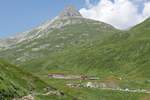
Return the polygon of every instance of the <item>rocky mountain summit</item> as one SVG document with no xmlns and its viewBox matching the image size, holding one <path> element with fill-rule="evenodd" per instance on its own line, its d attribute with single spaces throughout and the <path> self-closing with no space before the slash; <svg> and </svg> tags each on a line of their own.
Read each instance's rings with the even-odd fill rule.
<svg viewBox="0 0 150 100">
<path fill-rule="evenodd" d="M 69 17 L 82 17 L 82 15 L 78 12 L 74 6 L 69 6 L 67 7 L 61 12 L 59 16 L 60 18 Z"/>
<path fill-rule="evenodd" d="M 42 30 L 43 32 L 43 30 L 48 31 L 49 31 L 49 29 L 61 28 L 69 24 L 71 24 L 80 23 L 82 19 L 83 20 L 84 19 L 81 15 L 76 9 L 75 7 L 71 6 L 67 6 L 60 14 L 53 19 L 46 22 L 39 26 L 38 29 Z"/>
</svg>

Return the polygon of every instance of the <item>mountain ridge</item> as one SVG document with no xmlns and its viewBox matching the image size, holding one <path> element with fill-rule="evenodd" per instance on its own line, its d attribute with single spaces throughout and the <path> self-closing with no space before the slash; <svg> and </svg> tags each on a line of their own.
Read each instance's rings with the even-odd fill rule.
<svg viewBox="0 0 150 100">
<path fill-rule="evenodd" d="M 22 42 L 23 41 L 27 41 L 33 39 L 35 39 L 41 37 L 45 33 L 49 31 L 52 31 L 56 29 L 60 29 L 68 25 L 71 25 L 84 23 L 95 22 L 95 24 L 103 24 L 104 26 L 107 25 L 106 27 L 112 27 L 112 28 L 114 27 L 110 25 L 102 22 L 96 21 L 89 19 L 83 18 L 81 14 L 77 11 L 75 7 L 71 6 L 67 6 L 61 13 L 60 11 L 60 14 L 52 19 L 52 20 L 47 21 L 40 25 L 28 31 L 23 32 L 18 34 L 15 36 L 5 39 L 3 39 L 3 43 L 4 41 L 5 45 L 0 45 L 3 47 L 9 47 L 9 46 L 17 44 Z"/>
<path fill-rule="evenodd" d="M 73 5 L 70 5 L 66 7 L 59 15 L 60 18 L 73 17 L 80 17 L 81 19 L 82 16 L 76 9 Z"/>
</svg>

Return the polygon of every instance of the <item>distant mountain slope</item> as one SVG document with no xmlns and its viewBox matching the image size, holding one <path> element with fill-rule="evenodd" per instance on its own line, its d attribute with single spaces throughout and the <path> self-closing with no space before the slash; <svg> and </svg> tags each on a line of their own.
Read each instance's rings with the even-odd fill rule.
<svg viewBox="0 0 150 100">
<path fill-rule="evenodd" d="M 30 31 L 24 33 L 14 38 L 18 38 L 17 42 L 15 42 L 15 44 L 8 46 L 5 48 L 1 50 L 0 57 L 7 60 L 19 65 L 24 65 L 24 63 L 26 63 L 26 67 L 34 66 L 38 67 L 35 69 L 40 70 L 41 66 L 36 65 L 37 61 L 44 59 L 42 58 L 47 58 L 47 55 L 53 54 L 54 52 L 63 51 L 64 49 L 71 48 L 77 45 L 80 45 L 89 43 L 89 45 L 93 45 L 92 42 L 93 41 L 99 40 L 101 42 L 106 38 L 113 35 L 115 33 L 120 31 L 116 29 L 110 25 L 109 25 L 105 23 L 83 18 L 78 11 L 74 10 L 76 9 L 72 7 L 67 7 L 61 14 L 52 20 L 45 23 L 41 25 Z M 31 65 L 27 65 L 29 61 L 36 61 Z"/>
<path fill-rule="evenodd" d="M 133 27 L 132 30 L 150 30 L 149 28 L 150 24 L 150 18 L 147 18 L 145 21 Z"/>
<path fill-rule="evenodd" d="M 135 26 L 130 30 L 131 32 L 134 36 L 135 38 L 135 36 L 138 37 L 149 38 L 150 36 L 149 32 L 150 34 L 150 26 L 149 28 L 150 24 L 150 18 L 149 18 L 147 19 L 143 22 Z"/>
<path fill-rule="evenodd" d="M 136 78 L 144 78 L 148 79 L 150 76 L 149 71 L 150 73 L 150 67 L 149 69 L 150 61 L 150 37 L 149 32 L 150 32 L 149 28 L 149 24 L 150 24 L 149 20 L 147 20 L 142 23 L 136 26 L 132 29 L 131 30 L 118 33 L 114 34 L 113 36 L 109 37 L 102 43 L 98 40 L 93 42 L 92 45 L 88 45 L 88 43 L 84 45 L 77 46 L 73 48 L 68 49 L 63 52 L 57 53 L 50 57 L 55 57 L 53 58 L 48 58 L 51 59 L 55 59 L 53 63 L 51 63 L 52 65 L 63 66 L 67 67 L 69 70 L 69 66 L 71 66 L 73 71 L 75 67 L 77 71 L 88 71 L 84 73 L 89 72 L 97 74 L 102 72 L 106 70 L 106 71 L 111 72 L 127 75 L 127 76 Z M 144 27 L 146 31 L 142 31 L 144 30 Z M 141 27 L 144 26 L 143 28 Z M 96 73 L 95 72 L 96 69 Z"/>
</svg>

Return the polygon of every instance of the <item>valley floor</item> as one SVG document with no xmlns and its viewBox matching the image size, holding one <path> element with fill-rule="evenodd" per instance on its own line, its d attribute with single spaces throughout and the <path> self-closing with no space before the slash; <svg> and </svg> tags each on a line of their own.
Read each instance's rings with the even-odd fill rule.
<svg viewBox="0 0 150 100">
<path fill-rule="evenodd" d="M 150 90 L 143 88 L 145 87 L 141 88 L 123 88 L 113 84 L 114 83 L 111 83 L 112 85 L 105 83 L 101 83 L 101 80 L 99 79 L 95 80 L 85 79 L 66 79 L 55 77 L 50 77 L 46 76 L 48 77 L 42 77 L 43 79 L 44 80 L 51 85 L 52 85 L 57 88 L 61 91 L 62 91 L 66 94 L 72 97 L 72 98 L 68 98 L 68 100 L 102 100 L 150 100 Z M 44 100 L 48 100 L 50 99 L 46 99 Z M 72 99 L 73 97 L 75 99 Z M 69 75 L 72 76 L 74 75 Z M 81 75 L 76 75 L 79 76 Z M 42 97 L 44 98 L 43 95 Z M 61 99 L 61 96 L 60 97 Z"/>
</svg>

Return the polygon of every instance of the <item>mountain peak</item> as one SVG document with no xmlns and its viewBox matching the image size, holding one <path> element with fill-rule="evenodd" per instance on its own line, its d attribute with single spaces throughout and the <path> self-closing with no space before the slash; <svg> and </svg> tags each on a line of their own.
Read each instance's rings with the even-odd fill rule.
<svg viewBox="0 0 150 100">
<path fill-rule="evenodd" d="M 60 13 L 59 17 L 63 18 L 66 17 L 82 17 L 80 13 L 74 6 L 70 5 L 68 6 Z"/>
</svg>

